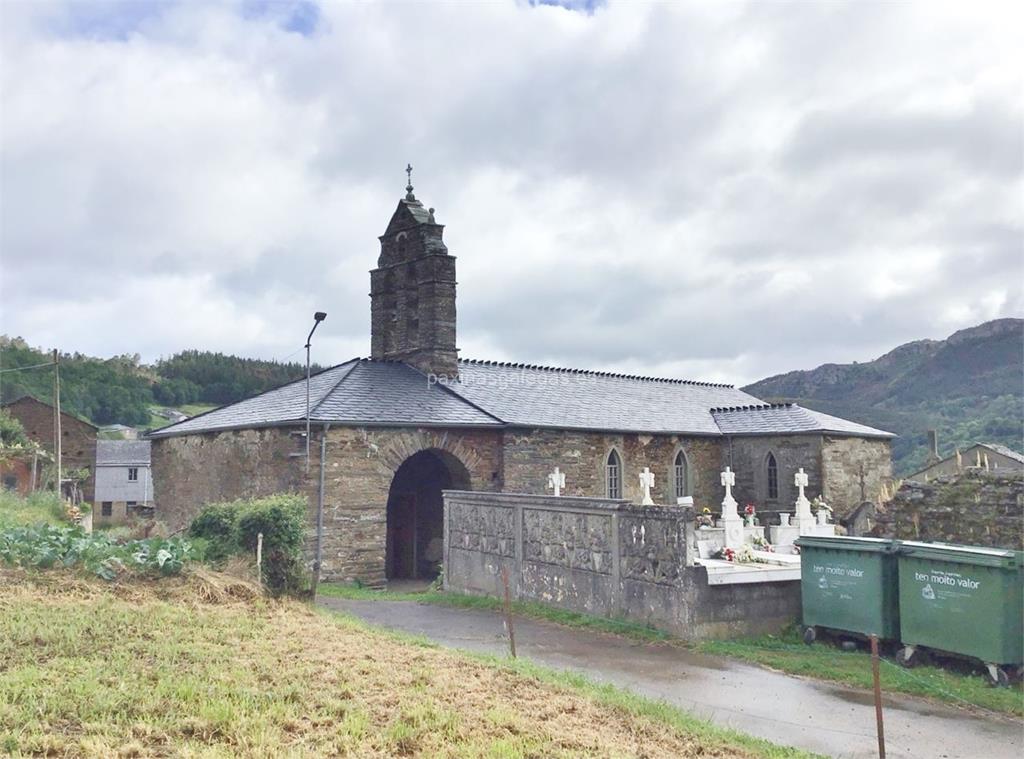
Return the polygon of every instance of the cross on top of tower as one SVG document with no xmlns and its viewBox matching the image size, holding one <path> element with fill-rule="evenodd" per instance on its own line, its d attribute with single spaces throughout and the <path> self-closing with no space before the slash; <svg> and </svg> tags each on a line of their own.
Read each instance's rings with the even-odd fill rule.
<svg viewBox="0 0 1024 759">
<path fill-rule="evenodd" d="M 407 174 L 408 180 L 406 188 L 406 200 L 414 201 L 415 197 L 413 193 L 413 187 L 411 183 L 411 175 L 413 168 L 409 162 L 405 170 Z"/>
</svg>

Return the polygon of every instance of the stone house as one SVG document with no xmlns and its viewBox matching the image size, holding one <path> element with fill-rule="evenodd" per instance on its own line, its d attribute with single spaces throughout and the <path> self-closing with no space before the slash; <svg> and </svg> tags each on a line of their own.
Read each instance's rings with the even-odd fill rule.
<svg viewBox="0 0 1024 759">
<path fill-rule="evenodd" d="M 875 496 L 891 473 L 889 433 L 792 405 L 770 405 L 729 385 L 459 358 L 456 343 L 455 261 L 442 240 L 444 226 L 414 196 L 410 185 L 382 235 L 377 268 L 371 271 L 371 357 L 353 359 L 314 375 L 310 381 L 312 438 L 309 460 L 305 456 L 306 381 L 299 381 L 150 433 L 154 477 L 160 493 L 160 517 L 174 528 L 186 524 L 206 502 L 290 491 L 308 494 L 312 526 L 322 505 L 322 530 L 311 527 L 312 545 L 320 545 L 323 577 L 379 585 L 388 578 L 430 576 L 438 571 L 442 542 L 442 489 L 542 494 L 555 465 L 566 475 L 565 495 L 640 500 L 639 473 L 648 466 L 656 478 L 651 496 L 662 504 L 690 495 L 697 506 L 716 510 L 722 498 L 718 472 L 727 464 L 737 471 L 736 498 L 772 510 L 791 508 L 793 474 L 802 466 L 810 475 L 809 496 L 823 494 L 840 514 Z"/>
<path fill-rule="evenodd" d="M 1024 455 L 1003 445 L 994 443 L 976 443 L 945 458 L 939 458 L 937 451 L 937 439 L 934 432 L 929 432 L 932 449 L 931 462 L 925 467 L 909 475 L 904 479 L 926 482 L 939 477 L 955 476 L 966 469 L 976 469 L 989 471 L 1024 472 Z"/>
<path fill-rule="evenodd" d="M 62 464 L 64 472 L 82 469 L 87 470 L 89 475 L 82 485 L 83 501 L 92 502 L 94 497 L 97 427 L 86 421 L 65 412 L 61 412 Z M 41 445 L 50 454 L 55 454 L 54 437 L 54 407 L 31 396 L 24 396 L 2 405 L 10 414 L 21 422 L 28 437 Z"/>
<path fill-rule="evenodd" d="M 151 472 L 151 442 L 143 440 L 100 440 L 97 444 L 94 520 L 95 525 L 122 523 L 134 517 L 149 517 L 154 515 L 154 493 Z"/>
</svg>

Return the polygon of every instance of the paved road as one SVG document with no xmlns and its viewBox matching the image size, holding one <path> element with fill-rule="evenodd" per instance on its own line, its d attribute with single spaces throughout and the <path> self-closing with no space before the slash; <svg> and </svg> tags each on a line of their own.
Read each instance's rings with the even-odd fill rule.
<svg viewBox="0 0 1024 759">
<path fill-rule="evenodd" d="M 802 679 L 726 659 L 706 656 L 671 646 L 646 644 L 610 635 L 577 630 L 545 622 L 516 617 L 517 652 L 521 656 L 554 668 L 578 671 L 597 681 L 609 682 L 651 698 L 660 699 L 719 724 L 776 742 L 843 759 L 869 759 L 877 756 L 873 701 L 870 692 Z M 887 756 L 926 759 L 1017 759 L 1024 754 L 1024 729 L 1021 722 L 1007 718 L 977 716 L 955 708 L 903 696 L 884 697 Z M 502 655 L 508 651 L 501 618 L 494 612 L 450 608 L 412 602 L 360 601 L 323 598 L 321 603 L 377 625 L 427 637 L 443 645 L 464 650 Z"/>
</svg>

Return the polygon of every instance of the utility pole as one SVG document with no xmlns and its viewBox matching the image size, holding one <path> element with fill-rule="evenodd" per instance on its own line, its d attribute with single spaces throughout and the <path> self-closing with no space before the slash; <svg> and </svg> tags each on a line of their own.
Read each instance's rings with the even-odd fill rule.
<svg viewBox="0 0 1024 759">
<path fill-rule="evenodd" d="M 56 467 L 56 483 L 58 496 L 62 498 L 62 433 L 60 403 L 59 353 L 57 349 L 53 349 L 54 365 L 54 446 L 54 451 Z"/>
</svg>

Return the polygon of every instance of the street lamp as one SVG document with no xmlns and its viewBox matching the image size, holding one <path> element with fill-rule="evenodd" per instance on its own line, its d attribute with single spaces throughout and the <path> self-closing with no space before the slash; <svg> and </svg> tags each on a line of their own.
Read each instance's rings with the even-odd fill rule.
<svg viewBox="0 0 1024 759">
<path fill-rule="evenodd" d="M 310 426 L 310 366 L 311 368 L 310 357 L 311 339 L 316 329 L 321 322 L 325 320 L 327 316 L 326 312 L 321 312 L 317 311 L 314 315 L 315 322 L 309 334 L 305 345 L 306 351 L 306 409 L 305 456 L 305 464 L 306 474 L 309 474 L 310 462 L 310 435 L 311 431 Z"/>
</svg>

